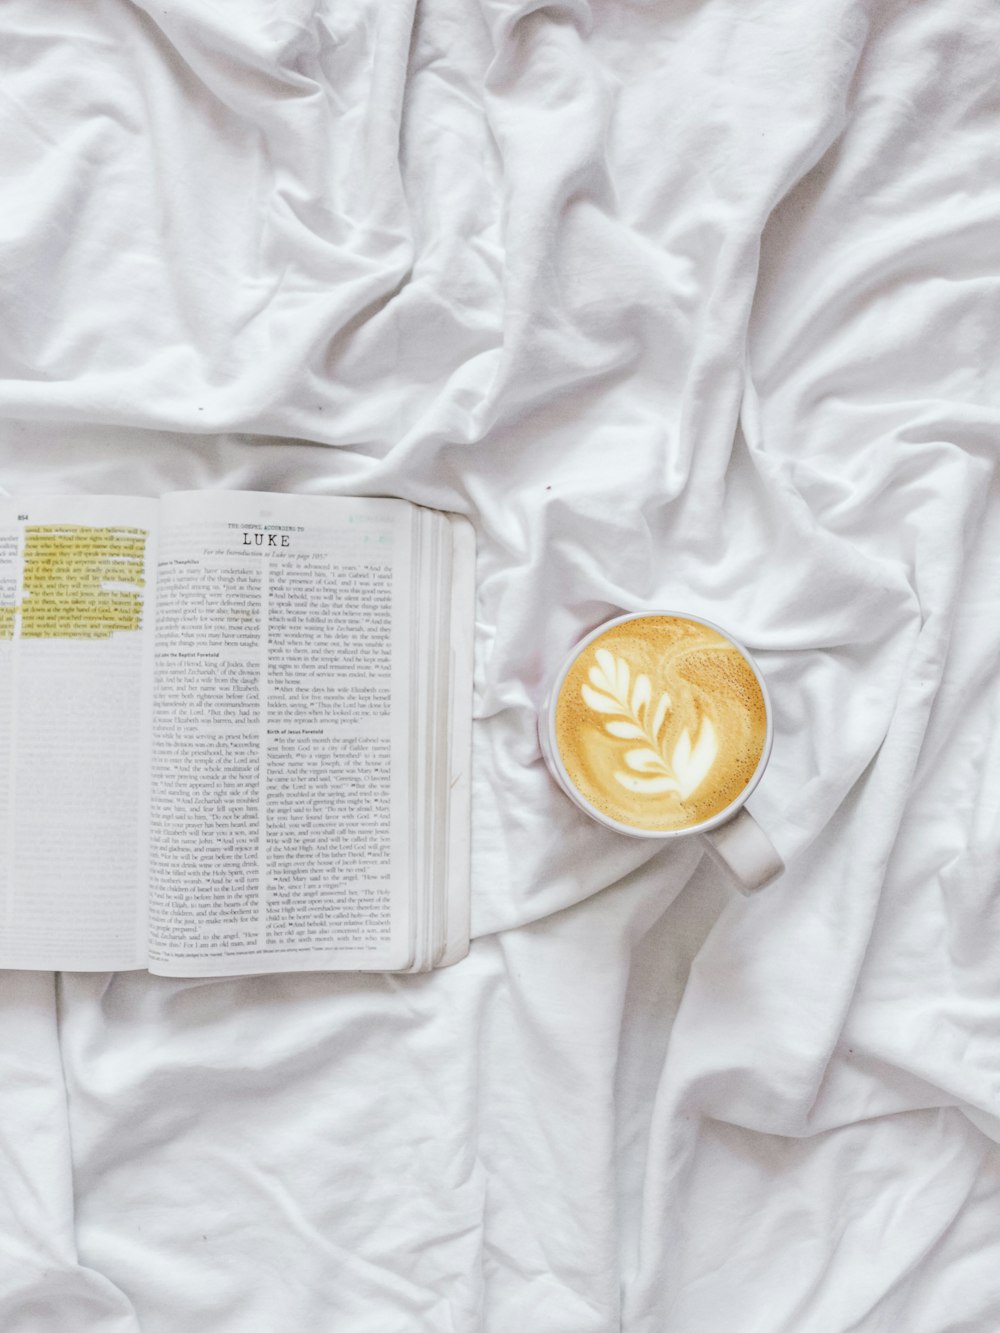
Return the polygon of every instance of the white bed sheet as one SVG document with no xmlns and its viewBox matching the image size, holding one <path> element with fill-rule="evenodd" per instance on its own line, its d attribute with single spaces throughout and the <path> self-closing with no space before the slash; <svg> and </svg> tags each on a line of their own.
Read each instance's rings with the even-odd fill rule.
<svg viewBox="0 0 1000 1333">
<path fill-rule="evenodd" d="M 7 1333 L 235 1333 L 304 1328 L 346 1333 L 994 1333 L 1000 1326 L 1000 997 L 998 959 L 1000 500 L 995 474 L 1000 410 L 1000 12 L 986 0 L 927 4 L 720 0 L 653 2 L 143 0 L 7 0 L 0 15 L 0 482 L 5 490 L 152 493 L 198 485 L 397 495 L 469 514 L 478 531 L 473 950 L 460 966 L 424 977 L 301 976 L 219 981 L 6 973 L 0 980 L 0 1327 Z M 781 881 L 754 900 L 737 900 L 692 843 L 657 852 L 588 824 L 545 775 L 534 726 L 546 675 L 580 634 L 622 609 L 686 608 L 727 626 L 758 655 L 776 706 L 774 759 L 750 805 L 789 863 Z"/>
</svg>

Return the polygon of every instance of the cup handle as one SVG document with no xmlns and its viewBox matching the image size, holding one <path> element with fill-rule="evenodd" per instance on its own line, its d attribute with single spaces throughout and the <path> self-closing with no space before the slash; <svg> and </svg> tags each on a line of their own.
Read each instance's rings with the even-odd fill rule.
<svg viewBox="0 0 1000 1333">
<path fill-rule="evenodd" d="M 767 886 L 785 869 L 784 863 L 768 837 L 745 808 L 741 808 L 734 818 L 722 825 L 702 835 L 711 857 L 733 876 L 737 890 L 747 896 Z"/>
</svg>

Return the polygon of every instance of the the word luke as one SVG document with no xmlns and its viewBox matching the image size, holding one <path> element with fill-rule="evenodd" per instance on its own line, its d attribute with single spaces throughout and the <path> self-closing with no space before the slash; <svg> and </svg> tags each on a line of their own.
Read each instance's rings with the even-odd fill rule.
<svg viewBox="0 0 1000 1333">
<path fill-rule="evenodd" d="M 243 545 L 253 546 L 286 547 L 290 546 L 290 538 L 288 534 L 243 531 Z"/>
</svg>

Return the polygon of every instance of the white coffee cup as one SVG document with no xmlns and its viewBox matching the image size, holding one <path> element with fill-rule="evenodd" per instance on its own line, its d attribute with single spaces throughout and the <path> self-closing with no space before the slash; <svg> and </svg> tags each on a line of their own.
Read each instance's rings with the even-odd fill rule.
<svg viewBox="0 0 1000 1333">
<path fill-rule="evenodd" d="M 731 875 L 739 892 L 748 895 L 770 884 L 784 869 L 784 862 L 765 833 L 744 806 L 761 779 L 769 758 L 773 739 L 772 710 L 764 678 L 749 652 L 723 629 L 703 617 L 684 611 L 654 611 L 627 614 L 605 621 L 575 645 L 554 676 L 539 714 L 538 725 L 541 750 L 549 771 L 567 796 L 593 820 L 628 836 L 663 843 L 694 836 L 701 838 L 708 853 Z M 622 823 L 592 805 L 570 778 L 558 749 L 556 726 L 556 710 L 562 684 L 579 655 L 596 639 L 618 624 L 651 617 L 675 618 L 704 625 L 727 641 L 743 658 L 758 682 L 766 711 L 765 738 L 758 763 L 748 782 L 729 805 L 701 823 L 670 830 L 649 830 Z"/>
</svg>

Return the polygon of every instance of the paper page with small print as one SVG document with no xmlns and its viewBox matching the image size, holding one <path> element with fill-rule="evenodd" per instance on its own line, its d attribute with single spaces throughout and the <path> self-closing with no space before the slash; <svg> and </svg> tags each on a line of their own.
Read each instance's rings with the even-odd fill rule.
<svg viewBox="0 0 1000 1333">
<path fill-rule="evenodd" d="M 0 967 L 46 970 L 103 971 L 145 967 L 145 903 L 154 598 L 158 501 L 140 498 L 76 496 L 0 500 Z"/>
<path fill-rule="evenodd" d="M 411 759 L 409 634 L 415 507 L 404 501 L 232 492 L 166 495 L 161 502 L 150 818 L 149 967 L 163 975 L 223 975 L 306 969 L 406 970 L 414 958 L 414 899 L 409 862 L 408 777 Z"/>
</svg>

